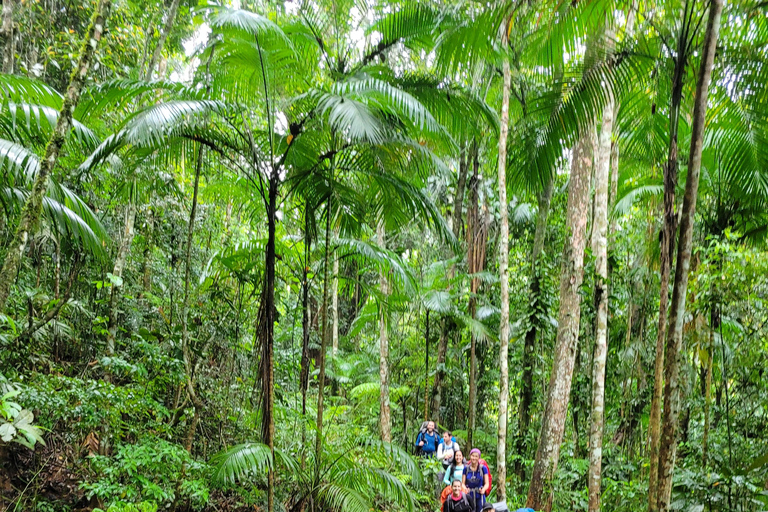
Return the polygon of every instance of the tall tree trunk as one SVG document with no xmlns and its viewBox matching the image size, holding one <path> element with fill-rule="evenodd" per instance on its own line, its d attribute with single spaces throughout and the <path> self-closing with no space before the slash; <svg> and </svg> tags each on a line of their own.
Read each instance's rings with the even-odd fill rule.
<svg viewBox="0 0 768 512">
<path fill-rule="evenodd" d="M 276 252 L 275 248 L 276 240 L 277 198 L 279 187 L 279 174 L 274 168 L 268 184 L 267 208 L 268 236 L 265 254 L 265 285 L 263 299 L 263 313 L 262 318 L 264 325 L 260 327 L 262 348 L 262 437 L 265 443 L 270 449 L 272 461 L 275 461 L 274 439 L 275 435 L 274 408 L 274 356 L 275 286 Z M 274 490 L 275 484 L 274 463 L 268 471 L 268 501 L 267 512 L 274 512 Z"/>
<path fill-rule="evenodd" d="M 329 306 L 330 269 L 331 265 L 330 258 L 330 245 L 331 201 L 330 198 L 327 204 L 326 218 L 325 239 L 324 276 L 323 283 L 322 328 L 320 352 L 318 358 L 318 390 L 317 413 L 317 433 L 315 450 L 318 458 L 322 455 L 323 436 L 324 392 L 325 384 L 326 352 L 330 333 L 329 328 L 329 316 L 328 312 Z"/>
<path fill-rule="evenodd" d="M 125 223 L 122 237 L 113 268 L 112 273 L 121 282 L 123 272 L 134 236 L 134 228 L 136 209 L 134 204 L 131 200 L 127 205 L 125 215 Z M 108 330 L 106 348 L 106 353 L 109 358 L 115 356 L 115 342 L 117 326 L 118 304 L 122 289 L 122 283 L 118 284 L 113 282 L 111 287 L 110 294 L 108 317 Z"/>
<path fill-rule="evenodd" d="M 669 302 L 669 286 L 672 260 L 675 248 L 676 215 L 674 211 L 678 169 L 678 131 L 684 75 L 687 62 L 687 53 L 685 47 L 685 38 L 680 36 L 678 44 L 678 55 L 675 61 L 670 104 L 670 136 L 668 158 L 663 170 L 664 189 L 663 202 L 663 224 L 660 240 L 660 260 L 659 264 L 660 286 L 659 312 L 654 369 L 654 385 L 649 418 L 650 454 L 649 477 L 649 512 L 657 512 L 658 494 L 658 468 L 661 428 L 661 409 L 663 385 L 664 353 L 664 342 L 666 333 Z"/>
<path fill-rule="evenodd" d="M 471 146 L 471 154 L 473 173 L 470 183 L 470 197 L 467 215 L 467 261 L 469 274 L 474 275 L 483 270 L 485 257 L 485 248 L 487 232 L 487 227 L 481 218 L 479 208 L 479 162 L 478 147 L 476 141 Z M 477 377 L 477 340 L 475 334 L 470 331 L 470 354 L 468 410 L 467 443 L 467 449 L 474 447 L 474 431 L 476 427 Z M 474 319 L 476 312 L 476 298 L 480 283 L 479 277 L 472 277 L 470 283 L 470 293 L 468 305 L 468 315 Z"/>
<path fill-rule="evenodd" d="M 608 99 L 604 108 L 595 169 L 595 212 L 593 228 L 592 251 L 595 257 L 595 294 L 596 316 L 595 342 L 592 366 L 592 399 L 590 421 L 588 488 L 588 508 L 590 512 L 600 511 L 602 454 L 604 426 L 605 377 L 608 341 L 608 275 L 607 252 L 608 210 L 608 197 L 610 173 L 611 145 L 614 114 L 614 97 L 609 91 Z M 609 29 L 606 33 L 606 40 L 612 40 L 613 34 Z"/>
<path fill-rule="evenodd" d="M 500 317 L 499 334 L 500 348 L 499 355 L 500 381 L 497 441 L 497 465 L 496 470 L 499 483 L 497 495 L 500 501 L 506 501 L 506 448 L 509 394 L 509 380 L 508 357 L 510 331 L 509 318 L 509 282 L 508 269 L 509 247 L 509 231 L 507 205 L 506 174 L 507 143 L 509 123 L 509 109 L 511 82 L 511 72 L 508 58 L 502 58 L 503 75 L 503 83 L 499 141 L 498 146 L 498 183 L 500 224 L 498 261 L 499 267 L 500 289 Z M 502 29 L 502 46 L 506 47 L 508 43 L 507 37 L 508 25 L 512 19 L 507 19 Z"/>
<path fill-rule="evenodd" d="M 433 418 L 436 424 L 440 424 L 440 413 L 442 394 L 442 388 L 446 373 L 445 366 L 448 342 L 450 337 L 450 332 L 454 326 L 453 322 L 444 317 L 441 321 L 441 328 L 438 346 L 435 376 L 432 395 L 432 406 Z M 458 240 L 463 230 L 462 214 L 468 165 L 468 160 L 465 145 L 462 141 L 459 162 L 459 170 L 452 217 L 452 230 L 454 235 Z M 448 281 L 452 281 L 455 275 L 455 264 L 448 269 Z"/>
<path fill-rule="evenodd" d="M 554 178 L 550 177 L 547 181 L 544 189 L 537 197 L 538 209 L 533 246 L 530 257 L 530 267 L 529 304 L 533 305 L 529 314 L 529 327 L 525 335 L 522 365 L 522 385 L 520 389 L 520 401 L 518 415 L 518 424 L 517 451 L 519 458 L 516 463 L 515 471 L 519 482 L 525 481 L 525 468 L 521 459 L 528 456 L 527 435 L 530 424 L 530 411 L 533 401 L 533 378 L 536 361 L 535 352 L 535 344 L 537 332 L 539 306 L 541 298 L 541 276 L 537 263 L 543 248 L 546 234 L 547 222 L 554 185 Z"/>
<path fill-rule="evenodd" d="M 332 355 L 335 360 L 339 347 L 339 325 L 338 302 L 339 270 L 339 259 L 334 253 L 333 260 L 332 295 L 331 313 L 332 331 Z"/>
<path fill-rule="evenodd" d="M 154 69 L 160 61 L 165 44 L 170 33 L 173 27 L 180 2 L 180 0 L 173 0 L 166 16 L 165 24 L 162 29 L 156 46 L 146 71 L 144 79 L 147 80 L 151 80 Z"/>
<path fill-rule="evenodd" d="M 0 46 L 2 46 L 2 72 L 5 74 L 13 74 L 15 52 L 14 29 L 13 18 L 14 4 L 14 0 L 3 0 L 2 9 L 2 25 L 0 29 Z"/>
<path fill-rule="evenodd" d="M 580 315 L 580 300 L 579 291 L 583 278 L 583 263 L 586 240 L 586 225 L 593 152 L 593 132 L 588 128 L 574 147 L 572 159 L 566 218 L 567 236 L 563 253 L 560 283 L 560 302 L 558 331 L 549 385 L 548 395 L 542 422 L 540 437 L 526 503 L 529 508 L 550 512 L 552 503 L 552 483 L 558 463 L 560 446 L 563 438 L 575 358 L 578 342 Z"/>
<path fill-rule="evenodd" d="M 11 287 L 15 281 L 29 238 L 37 233 L 42 209 L 42 203 L 46 192 L 48 178 L 56 164 L 68 133 L 72 125 L 72 115 L 79 101 L 82 89 L 97 47 L 102 36 L 111 6 L 111 0 L 100 0 L 95 9 L 88 29 L 82 43 L 77 66 L 71 78 L 55 128 L 48 143 L 35 178 L 32 190 L 25 203 L 12 241 L 8 249 L 0 275 L 0 312 L 4 311 Z"/>
<path fill-rule="evenodd" d="M 380 392 L 380 420 L 379 425 L 381 438 L 384 442 L 391 443 L 391 417 L 389 391 L 389 352 L 388 329 L 388 306 L 387 302 L 388 292 L 388 283 L 386 274 L 384 269 L 382 268 L 379 275 L 380 291 L 383 298 L 379 308 L 379 341 L 380 345 L 379 360 Z M 380 219 L 377 225 L 377 236 L 379 245 L 382 249 L 386 249 L 385 230 L 384 220 Z"/>
<path fill-rule="evenodd" d="M 683 201 L 673 293 L 670 311 L 670 323 L 667 334 L 663 422 L 659 458 L 658 510 L 665 512 L 669 509 L 677 444 L 676 434 L 680 405 L 679 374 L 679 357 L 682 346 L 682 337 L 685 313 L 685 305 L 692 249 L 692 241 L 700 173 L 708 93 L 718 37 L 723 6 L 723 0 L 711 0 L 710 8 L 696 90 L 686 186 Z"/>
<path fill-rule="evenodd" d="M 202 403 L 196 392 L 194 381 L 194 368 L 192 360 L 192 352 L 189 346 L 189 320 L 190 294 L 192 245 L 194 237 L 194 226 L 197 208 L 200 176 L 202 168 L 204 152 L 203 146 L 199 144 L 196 162 L 193 186 L 193 194 L 188 226 L 185 248 L 185 265 L 184 292 L 181 315 L 182 329 L 181 343 L 186 375 L 187 390 L 194 409 L 193 417 L 187 435 L 187 440 L 185 444 L 187 451 L 191 453 L 192 446 Z"/>
</svg>

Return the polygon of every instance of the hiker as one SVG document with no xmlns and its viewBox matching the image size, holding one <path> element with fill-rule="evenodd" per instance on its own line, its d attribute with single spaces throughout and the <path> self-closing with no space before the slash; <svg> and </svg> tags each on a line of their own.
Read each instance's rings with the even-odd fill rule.
<svg viewBox="0 0 768 512">
<path fill-rule="evenodd" d="M 463 481 L 463 473 L 465 465 L 463 454 L 457 447 L 454 456 L 454 461 L 447 469 L 443 481 L 446 485 L 450 485 L 452 481 L 457 480 Z M 463 492 L 467 492 L 465 488 Z"/>
<path fill-rule="evenodd" d="M 486 493 L 489 488 L 489 472 L 485 465 L 480 462 L 481 451 L 474 447 L 470 452 L 470 458 L 469 463 L 465 466 L 463 474 L 463 481 L 464 485 L 468 490 L 468 496 L 473 503 L 475 512 L 481 512 L 485 502 Z"/>
<path fill-rule="evenodd" d="M 438 446 L 440 437 L 435 430 L 435 423 L 432 421 L 427 421 L 426 431 L 420 431 L 415 443 L 418 456 L 419 455 L 429 457 L 435 456 Z"/>
<path fill-rule="evenodd" d="M 472 502 L 464 492 L 462 492 L 462 482 L 458 480 L 454 480 L 451 485 L 451 493 L 445 500 L 442 506 L 442 512 L 474 512 L 474 508 Z"/>
<path fill-rule="evenodd" d="M 437 458 L 442 462 L 444 471 L 453 463 L 455 452 L 460 450 L 460 447 L 453 437 L 450 431 L 445 431 L 443 434 L 442 441 L 439 445 L 437 451 Z"/>
</svg>

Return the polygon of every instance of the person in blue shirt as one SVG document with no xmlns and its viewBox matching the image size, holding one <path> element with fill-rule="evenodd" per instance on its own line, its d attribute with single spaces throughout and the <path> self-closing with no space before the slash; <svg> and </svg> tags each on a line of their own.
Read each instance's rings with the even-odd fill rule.
<svg viewBox="0 0 768 512">
<path fill-rule="evenodd" d="M 484 464 L 481 464 L 480 459 L 481 453 L 479 449 L 475 448 L 470 451 L 470 459 L 468 464 L 464 466 L 463 481 L 464 485 L 468 490 L 468 496 L 473 502 L 475 512 L 481 512 L 485 503 L 485 494 L 489 487 L 490 483 L 488 471 Z"/>
<path fill-rule="evenodd" d="M 435 423 L 429 420 L 426 431 L 420 433 L 417 437 L 415 444 L 421 455 L 429 457 L 434 456 L 437 450 L 440 438 L 440 435 L 435 430 Z"/>
</svg>

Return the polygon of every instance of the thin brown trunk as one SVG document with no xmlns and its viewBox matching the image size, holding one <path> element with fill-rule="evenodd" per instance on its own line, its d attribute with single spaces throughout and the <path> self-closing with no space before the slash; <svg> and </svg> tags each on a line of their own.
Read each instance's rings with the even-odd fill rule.
<svg viewBox="0 0 768 512">
<path fill-rule="evenodd" d="M 481 217 L 479 209 L 479 196 L 478 192 L 479 180 L 479 159 L 477 143 L 473 142 L 471 150 L 473 170 L 473 175 L 470 181 L 470 205 L 467 213 L 468 271 L 471 275 L 481 272 L 484 266 L 487 234 L 487 225 Z M 474 333 L 470 333 L 469 405 L 468 409 L 467 448 L 473 448 L 473 438 L 476 424 L 477 378 L 477 340 Z M 476 311 L 476 297 L 480 284 L 480 278 L 472 277 L 470 283 L 470 293 L 468 307 L 468 315 L 474 319 Z"/>
<path fill-rule="evenodd" d="M 583 278 L 583 264 L 586 241 L 586 224 L 593 151 L 592 130 L 588 129 L 575 145 L 572 158 L 566 221 L 568 235 L 564 247 L 560 283 L 560 302 L 558 330 L 547 399 L 542 422 L 540 437 L 527 497 L 526 506 L 538 510 L 550 511 L 552 503 L 552 484 L 559 458 L 559 452 L 563 437 L 572 381 L 575 355 L 577 350 L 580 318 L 580 300 L 579 291 Z"/>
<path fill-rule="evenodd" d="M 658 322 L 654 371 L 654 384 L 649 421 L 650 451 L 649 482 L 649 512 L 657 512 L 658 492 L 658 466 L 661 429 L 661 410 L 663 385 L 664 351 L 664 342 L 667 324 L 671 263 L 675 248 L 676 215 L 674 210 L 678 168 L 678 131 L 684 74 L 687 61 L 683 37 L 680 38 L 672 85 L 672 93 L 670 107 L 670 137 L 668 158 L 663 170 L 664 189 L 663 204 L 663 224 L 660 241 L 660 261 L 659 265 L 660 285 L 659 317 Z"/>
<path fill-rule="evenodd" d="M 323 428 L 324 398 L 326 371 L 326 354 L 328 342 L 328 337 L 330 336 L 329 325 L 329 316 L 328 311 L 329 307 L 330 281 L 330 244 L 331 204 L 329 199 L 326 214 L 325 241 L 324 272 L 323 284 L 322 325 L 321 341 L 320 352 L 318 356 L 318 386 L 317 419 L 316 423 L 317 429 L 317 433 L 315 450 L 317 457 L 321 457 L 323 442 Z"/>
<path fill-rule="evenodd" d="M 425 364 L 424 409 L 424 421 L 427 421 L 429 417 L 429 354 L 429 335 L 430 337 L 429 328 L 429 309 L 426 310 L 425 327 Z"/>
<path fill-rule="evenodd" d="M 95 9 L 88 29 L 82 43 L 76 70 L 72 75 L 54 131 L 48 143 L 31 191 L 23 207 L 13 240 L 9 246 L 0 275 L 0 312 L 4 311 L 11 287 L 15 281 L 30 236 L 35 235 L 38 229 L 48 178 L 57 163 L 63 146 L 72 124 L 72 115 L 77 105 L 97 47 L 102 36 L 111 6 L 111 0 L 100 0 Z"/>
<path fill-rule="evenodd" d="M 118 280 L 112 283 L 110 294 L 108 318 L 108 330 L 106 346 L 106 355 L 112 358 L 115 354 L 115 342 L 117 327 L 118 305 L 119 298 L 122 290 L 122 278 L 123 272 L 134 236 L 134 226 L 136 211 L 135 205 L 130 201 L 126 207 L 125 218 L 125 223 L 121 242 L 116 256 L 112 274 Z"/>
<path fill-rule="evenodd" d="M 180 3 L 180 0 L 173 0 L 167 12 L 167 16 L 151 59 L 148 65 L 145 75 L 145 80 L 151 80 L 154 69 L 160 61 L 165 44 L 173 26 Z"/>
<path fill-rule="evenodd" d="M 498 148 L 498 182 L 500 229 L 499 238 L 499 254 L 498 258 L 500 285 L 499 365 L 500 371 L 499 390 L 499 404 L 497 438 L 497 462 L 496 471 L 499 484 L 497 494 L 500 501 L 506 501 L 506 449 L 509 395 L 509 380 L 508 357 L 510 330 L 509 319 L 509 279 L 508 270 L 509 248 L 509 231 L 507 205 L 506 174 L 507 143 L 509 124 L 509 109 L 511 82 L 511 72 L 508 58 L 502 58 L 503 78 L 502 102 Z M 502 46 L 507 47 L 507 25 L 512 21 L 508 18 L 502 27 Z"/>
<path fill-rule="evenodd" d="M 711 0 L 710 9 L 696 89 L 686 185 L 683 201 L 673 293 L 670 311 L 670 324 L 668 328 L 665 373 L 664 408 L 659 458 L 658 510 L 665 512 L 669 509 L 677 444 L 677 426 L 680 407 L 679 358 L 682 347 L 682 337 L 685 313 L 685 305 L 692 249 L 692 242 L 701 164 L 708 93 L 718 37 L 723 6 L 723 0 Z"/>
<path fill-rule="evenodd" d="M 187 390 L 194 409 L 194 414 L 187 435 L 185 446 L 190 454 L 202 403 L 196 392 L 193 373 L 192 352 L 189 346 L 189 320 L 191 269 L 191 257 L 198 198 L 200 174 L 202 169 L 204 150 L 200 144 L 198 151 L 193 186 L 193 194 L 188 226 L 185 248 L 185 267 L 184 292 L 181 315 L 182 329 L 181 344 L 186 374 L 186 380 Z"/>
<path fill-rule="evenodd" d="M 339 268 L 339 258 L 334 254 L 333 258 L 332 289 L 331 315 L 332 329 L 332 355 L 335 360 L 339 347 L 339 325 L 338 302 Z M 337 232 L 335 236 L 339 236 Z"/>
<path fill-rule="evenodd" d="M 437 357 L 432 395 L 432 403 L 431 407 L 433 420 L 439 426 L 441 419 L 440 412 L 442 393 L 442 383 L 446 373 L 445 366 L 449 336 L 449 320 L 445 317 L 441 319 L 440 328 L 440 335 L 438 343 Z"/>
<path fill-rule="evenodd" d="M 275 432 L 274 409 L 275 388 L 274 369 L 274 344 L 275 302 L 276 238 L 277 200 L 279 185 L 279 174 L 274 168 L 268 184 L 267 208 L 268 236 L 265 254 L 265 285 L 263 299 L 263 317 L 264 325 L 260 328 L 262 337 L 262 437 L 265 443 L 270 449 L 272 461 L 276 460 L 274 446 Z M 275 479 L 274 464 L 268 471 L 268 512 L 274 512 L 274 495 Z"/>
<path fill-rule="evenodd" d="M 384 269 L 382 268 L 379 275 L 380 291 L 383 299 L 379 309 L 379 342 L 380 346 L 379 359 L 380 393 L 380 416 L 379 427 L 381 439 L 385 442 L 391 443 L 391 417 L 389 391 L 389 351 L 388 328 L 388 306 L 387 302 L 388 292 L 388 283 L 386 274 Z M 380 219 L 377 225 L 377 237 L 379 246 L 383 249 L 386 249 L 385 231 L 384 219 Z"/>
</svg>

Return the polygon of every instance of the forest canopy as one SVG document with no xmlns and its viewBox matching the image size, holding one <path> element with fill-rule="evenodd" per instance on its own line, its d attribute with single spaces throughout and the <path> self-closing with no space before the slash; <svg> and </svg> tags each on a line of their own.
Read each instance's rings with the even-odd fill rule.
<svg viewBox="0 0 768 512">
<path fill-rule="evenodd" d="M 763 309 L 768 291 L 768 5 L 762 0 L 583 0 L 578 2 L 439 0 L 185 0 L 2 0 L 0 32 L 0 510 L 141 512 L 178 511 L 398 512 L 475 510 L 493 502 L 496 510 L 649 512 L 758 511 L 768 510 L 768 309 Z"/>
</svg>

